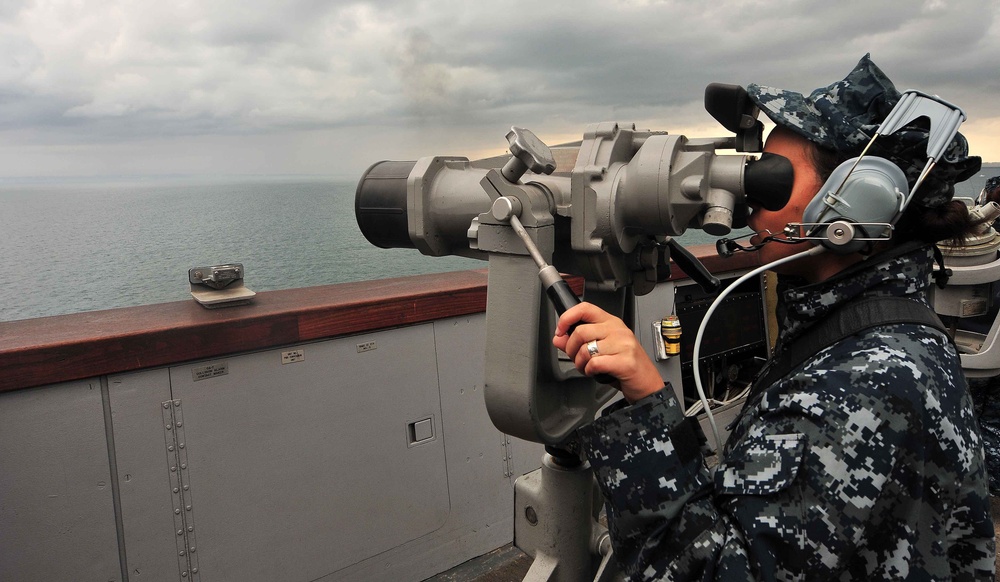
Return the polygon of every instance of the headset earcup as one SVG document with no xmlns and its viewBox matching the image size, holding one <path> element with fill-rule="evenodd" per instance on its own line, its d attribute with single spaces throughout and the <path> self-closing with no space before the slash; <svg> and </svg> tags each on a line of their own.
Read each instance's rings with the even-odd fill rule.
<svg viewBox="0 0 1000 582">
<path fill-rule="evenodd" d="M 804 211 L 803 222 L 808 230 L 811 237 L 823 237 L 818 243 L 835 252 L 847 254 L 861 250 L 869 241 L 863 240 L 884 236 L 887 225 L 895 224 L 898 219 L 908 192 L 906 176 L 898 166 L 883 158 L 869 156 L 859 159 L 853 158 L 844 162 L 834 170 Z M 831 223 L 838 223 L 837 233 L 828 230 Z M 844 224 L 852 225 L 845 232 Z"/>
</svg>

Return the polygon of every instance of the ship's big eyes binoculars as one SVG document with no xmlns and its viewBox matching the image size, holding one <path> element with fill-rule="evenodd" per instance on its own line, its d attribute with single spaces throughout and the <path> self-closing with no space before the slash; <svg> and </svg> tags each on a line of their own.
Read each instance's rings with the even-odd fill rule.
<svg viewBox="0 0 1000 582">
<path fill-rule="evenodd" d="M 507 135 L 512 156 L 473 161 L 460 157 L 428 157 L 413 161 L 382 161 L 370 167 L 359 182 L 356 197 L 356 216 L 362 233 L 374 245 L 385 248 L 415 248 L 431 256 L 457 255 L 484 259 L 492 250 L 483 228 L 492 222 L 488 212 L 496 198 L 507 195 L 521 201 L 521 221 L 528 228 L 553 225 L 555 265 L 562 271 L 581 274 L 591 283 L 611 288 L 662 278 L 650 251 L 664 236 L 677 236 L 692 227 L 720 237 L 745 224 L 749 202 L 774 211 L 787 203 L 793 179 L 791 164 L 783 157 L 769 154 L 754 155 L 761 150 L 763 124 L 756 118 L 759 112 L 741 86 L 712 84 L 705 90 L 706 109 L 735 136 L 697 139 L 615 123 L 600 123 L 589 126 L 580 142 L 548 148 L 529 132 L 515 128 Z M 717 149 L 748 153 L 718 155 Z"/>
</svg>

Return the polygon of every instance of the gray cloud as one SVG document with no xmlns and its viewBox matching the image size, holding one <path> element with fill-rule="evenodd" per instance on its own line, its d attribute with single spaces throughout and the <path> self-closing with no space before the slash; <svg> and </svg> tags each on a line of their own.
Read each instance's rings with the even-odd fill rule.
<svg viewBox="0 0 1000 582">
<path fill-rule="evenodd" d="M 903 88 L 920 88 L 960 103 L 970 116 L 971 138 L 982 129 L 982 146 L 1000 159 L 1000 146 L 987 130 L 999 130 L 1000 6 L 993 0 L 860 1 L 796 0 L 722 0 L 711 3 L 645 0 L 481 3 L 456 2 L 355 2 L 248 0 L 189 3 L 82 1 L 70 4 L 49 0 L 22 3 L 0 0 L 0 175 L 70 172 L 63 154 L 44 164 L 46 147 L 54 152 L 93 147 L 85 157 L 97 159 L 102 151 L 118 154 L 124 170 L 156 168 L 155 155 L 168 171 L 182 171 L 190 157 L 165 155 L 169 147 L 210 143 L 221 149 L 212 161 L 224 172 L 256 172 L 262 167 L 245 148 L 299 152 L 295 161 L 280 155 L 289 171 L 354 171 L 382 155 L 444 153 L 435 148 L 502 149 L 504 128 L 518 123 L 558 137 L 581 132 L 585 123 L 609 119 L 632 120 L 670 130 L 712 126 L 699 102 L 708 82 L 763 83 L 805 91 L 841 78 L 866 51 Z M 18 145 L 32 145 L 30 160 Z M 323 157 L 322 146 L 338 155 Z"/>
</svg>

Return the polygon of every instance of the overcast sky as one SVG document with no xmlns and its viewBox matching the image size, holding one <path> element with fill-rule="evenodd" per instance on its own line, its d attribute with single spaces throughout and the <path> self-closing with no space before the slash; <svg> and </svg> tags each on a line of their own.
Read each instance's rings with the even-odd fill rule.
<svg viewBox="0 0 1000 582">
<path fill-rule="evenodd" d="M 356 178 L 371 162 L 443 154 L 476 157 L 503 152 L 508 127 L 525 125 L 550 144 L 579 139 L 587 123 L 614 120 L 701 138 L 725 133 L 702 109 L 703 89 L 708 82 L 759 83 L 807 92 L 842 78 L 867 51 L 901 89 L 918 88 L 961 105 L 970 119 L 962 126 L 975 154 L 1000 162 L 1000 3 L 996 0 L 712 0 L 522 1 L 382 0 L 350 2 L 331 0 L 0 0 L 0 177 L 179 174 L 328 174 Z"/>
</svg>

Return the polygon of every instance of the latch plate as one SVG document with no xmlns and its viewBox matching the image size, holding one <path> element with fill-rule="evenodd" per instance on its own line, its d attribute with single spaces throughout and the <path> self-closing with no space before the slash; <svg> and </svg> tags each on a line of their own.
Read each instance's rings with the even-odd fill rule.
<svg viewBox="0 0 1000 582">
<path fill-rule="evenodd" d="M 196 267 L 189 269 L 189 280 L 191 288 L 191 294 L 198 303 L 207 308 L 213 308 L 246 304 L 257 294 L 246 287 L 243 280 L 245 271 L 241 262 L 220 265 L 201 267 Z"/>
</svg>

